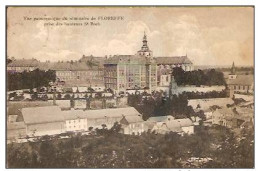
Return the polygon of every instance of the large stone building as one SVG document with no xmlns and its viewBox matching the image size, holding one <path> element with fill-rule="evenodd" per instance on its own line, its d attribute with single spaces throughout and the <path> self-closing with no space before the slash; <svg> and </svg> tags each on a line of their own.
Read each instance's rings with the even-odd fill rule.
<svg viewBox="0 0 260 171">
<path fill-rule="evenodd" d="M 169 87 L 171 82 L 171 77 L 173 68 L 177 67 L 181 67 L 184 71 L 193 71 L 194 69 L 193 64 L 189 59 L 186 54 L 186 56 L 172 57 L 156 57 L 157 69 L 157 78 L 158 86 L 165 87 Z"/>
<path fill-rule="evenodd" d="M 41 62 L 35 59 L 16 59 L 12 58 L 12 62 L 7 65 L 7 72 L 11 73 L 15 73 L 20 72 L 18 73 L 25 71 L 32 71 L 38 68 L 40 63 Z"/>
<path fill-rule="evenodd" d="M 98 65 L 93 64 L 92 62 L 87 62 L 83 61 L 79 60 L 81 61 L 71 61 L 63 62 L 61 61 L 53 63 L 46 62 L 41 64 L 39 69 L 46 70 L 50 69 L 55 71 L 56 75 L 56 80 L 59 82 L 63 81 L 68 86 L 103 86 L 103 68 Z"/>
<path fill-rule="evenodd" d="M 105 87 L 113 90 L 117 93 L 126 92 L 126 90 L 137 89 L 148 89 L 150 92 L 155 90 L 157 86 L 157 72 L 156 61 L 152 55 L 152 51 L 148 47 L 146 35 L 144 35 L 143 40 L 143 44 L 142 49 L 138 51 L 136 55 L 118 55 L 108 58 L 107 59 L 104 64 L 104 75 Z"/>
</svg>

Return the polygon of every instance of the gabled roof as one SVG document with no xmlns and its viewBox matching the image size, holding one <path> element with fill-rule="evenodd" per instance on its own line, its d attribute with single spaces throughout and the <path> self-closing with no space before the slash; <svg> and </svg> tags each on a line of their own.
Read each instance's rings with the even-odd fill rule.
<svg viewBox="0 0 260 171">
<path fill-rule="evenodd" d="M 192 64 L 192 63 L 187 56 L 181 56 L 177 57 L 156 57 L 156 59 L 157 65 L 161 64 L 163 65 L 172 64 L 176 65 L 177 64 Z"/>
<path fill-rule="evenodd" d="M 141 116 L 142 115 L 132 115 L 128 116 L 124 116 L 123 119 L 125 119 L 129 124 L 133 123 L 142 122 L 144 121 Z"/>
<path fill-rule="evenodd" d="M 61 110 L 58 106 L 48 106 L 46 107 L 40 107 L 24 108 L 22 109 L 22 113 L 24 120 L 25 124 L 31 124 L 42 123 L 46 123 L 55 122 L 64 121 L 64 117 Z"/>
<path fill-rule="evenodd" d="M 254 76 L 252 75 L 236 75 L 238 76 L 234 79 L 228 79 L 227 82 L 228 85 L 252 85 L 254 82 Z"/>
</svg>

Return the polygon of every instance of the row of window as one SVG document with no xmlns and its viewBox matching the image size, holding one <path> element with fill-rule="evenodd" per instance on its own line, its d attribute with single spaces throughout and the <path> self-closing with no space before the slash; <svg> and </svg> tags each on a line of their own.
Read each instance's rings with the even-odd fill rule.
<svg viewBox="0 0 260 171">
<path fill-rule="evenodd" d="M 234 85 L 233 88 L 235 90 L 249 90 L 250 88 L 250 86 Z"/>
</svg>

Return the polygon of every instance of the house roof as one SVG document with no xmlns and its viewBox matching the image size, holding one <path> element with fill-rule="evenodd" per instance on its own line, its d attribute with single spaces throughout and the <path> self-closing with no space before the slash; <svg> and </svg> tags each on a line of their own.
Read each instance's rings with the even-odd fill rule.
<svg viewBox="0 0 260 171">
<path fill-rule="evenodd" d="M 49 70 L 62 71 L 84 71 L 93 70 L 97 70 L 100 68 L 97 66 L 91 66 L 89 65 L 85 62 L 71 62 L 68 61 L 64 62 L 42 62 L 39 66 L 40 69 L 45 70 Z"/>
<path fill-rule="evenodd" d="M 125 108 L 114 108 L 108 109 L 92 110 L 88 110 L 84 111 L 88 119 L 94 119 L 108 117 L 114 117 L 131 116 L 135 115 L 137 116 L 141 114 L 133 107 L 127 107 Z"/>
<path fill-rule="evenodd" d="M 252 85 L 254 81 L 254 76 L 252 75 L 236 75 L 238 76 L 234 79 L 228 79 L 227 82 L 228 85 Z"/>
<path fill-rule="evenodd" d="M 86 114 L 81 110 L 70 110 L 66 111 L 62 111 L 62 113 L 64 117 L 65 120 L 69 120 L 82 119 L 87 118 Z"/>
<path fill-rule="evenodd" d="M 44 123 L 55 122 L 64 121 L 64 117 L 61 110 L 58 106 L 49 106 L 45 107 L 40 107 L 24 108 L 22 109 L 22 113 L 24 120 L 25 124 L 31 124 Z"/>
<path fill-rule="evenodd" d="M 216 115 L 220 116 L 224 118 L 225 116 L 225 118 L 229 116 L 234 116 L 234 110 L 230 108 L 224 107 L 220 109 L 217 109 L 214 113 L 213 111 L 213 115 L 215 115 L 216 117 Z"/>
<path fill-rule="evenodd" d="M 175 64 L 173 65 L 180 64 L 192 64 L 192 63 L 187 56 L 177 56 L 179 57 L 173 56 L 175 57 L 156 57 L 156 60 L 157 64 L 167 65 L 168 64 Z"/>
<path fill-rule="evenodd" d="M 166 122 L 161 122 L 157 123 L 154 127 L 154 131 L 155 130 L 159 133 L 164 133 L 172 131 L 173 132 L 182 132 L 183 130 L 181 128 L 180 124 L 175 120 L 168 122 L 164 123 Z"/>
<path fill-rule="evenodd" d="M 142 115 L 132 115 L 128 116 L 124 116 L 124 120 L 125 118 L 128 123 L 132 123 L 143 122 L 143 120 L 141 116 Z"/>
<path fill-rule="evenodd" d="M 41 62 L 35 59 L 15 59 L 15 60 L 8 64 L 7 66 L 10 67 L 37 67 L 39 64 Z"/>
<path fill-rule="evenodd" d="M 107 58 L 105 61 L 105 64 L 115 64 L 122 63 L 131 64 L 129 63 L 134 64 L 144 64 L 152 62 L 156 62 L 151 59 L 147 58 L 143 56 L 135 55 L 115 55 L 115 56 Z"/>
<path fill-rule="evenodd" d="M 91 56 L 93 55 L 87 56 L 83 55 L 83 57 L 78 61 L 81 62 L 86 62 L 90 61 L 97 65 L 102 66 L 103 66 L 104 62 L 106 58 L 105 57 L 101 57 Z"/>
</svg>

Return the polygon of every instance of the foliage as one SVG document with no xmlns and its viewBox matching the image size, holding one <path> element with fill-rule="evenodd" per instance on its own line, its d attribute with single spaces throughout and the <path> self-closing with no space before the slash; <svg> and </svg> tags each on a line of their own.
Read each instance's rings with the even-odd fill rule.
<svg viewBox="0 0 260 171">
<path fill-rule="evenodd" d="M 217 91 L 201 92 L 184 92 L 181 94 L 185 95 L 188 99 L 198 99 L 213 98 L 224 98 L 228 97 L 228 95 L 226 91 L 224 89 L 223 91 L 217 92 Z"/>
<path fill-rule="evenodd" d="M 223 73 L 215 70 L 216 69 L 213 69 L 205 71 L 200 70 L 190 71 L 185 71 L 181 68 L 179 67 L 177 67 L 173 69 L 173 73 L 172 73 L 177 84 L 178 85 L 194 85 L 198 86 L 205 85 L 209 86 L 216 85 L 226 85 Z"/>
<path fill-rule="evenodd" d="M 208 157 L 214 160 L 208 163 L 203 164 L 199 167 L 210 168 L 252 168 L 254 164 L 254 152 L 253 131 L 246 131 L 242 133 L 242 138 L 238 139 L 229 129 L 220 126 L 214 127 L 205 127 L 201 125 L 194 135 L 187 135 L 181 136 L 175 133 L 171 133 L 164 135 L 156 135 L 152 133 L 144 133 L 140 136 L 119 134 L 115 129 L 100 129 L 101 134 L 93 135 L 74 135 L 70 138 L 66 139 L 44 138 L 38 142 L 34 142 L 18 144 L 9 144 L 7 147 L 7 160 L 8 168 L 175 168 L 198 167 L 193 165 L 185 165 L 187 160 L 192 157 L 199 157 L 204 158 Z M 115 127 L 121 127 L 116 123 Z"/>
<path fill-rule="evenodd" d="M 50 81 L 54 82 L 56 79 L 55 71 L 50 70 L 46 71 L 42 71 L 42 70 L 37 69 L 29 72 L 25 71 L 21 73 L 7 73 L 7 87 L 8 91 L 16 90 L 27 89 L 39 88 L 43 86 L 48 86 Z"/>
<path fill-rule="evenodd" d="M 134 107 L 143 115 L 143 119 L 145 120 L 153 116 L 160 116 L 171 115 L 175 117 L 176 118 L 190 118 L 191 116 L 195 116 L 195 113 L 192 107 L 188 105 L 188 99 L 186 95 L 187 94 L 184 94 L 174 95 L 170 97 L 166 97 L 163 93 L 159 92 L 155 92 L 152 96 L 143 96 L 143 94 L 138 94 L 128 95 L 128 105 Z"/>
</svg>

